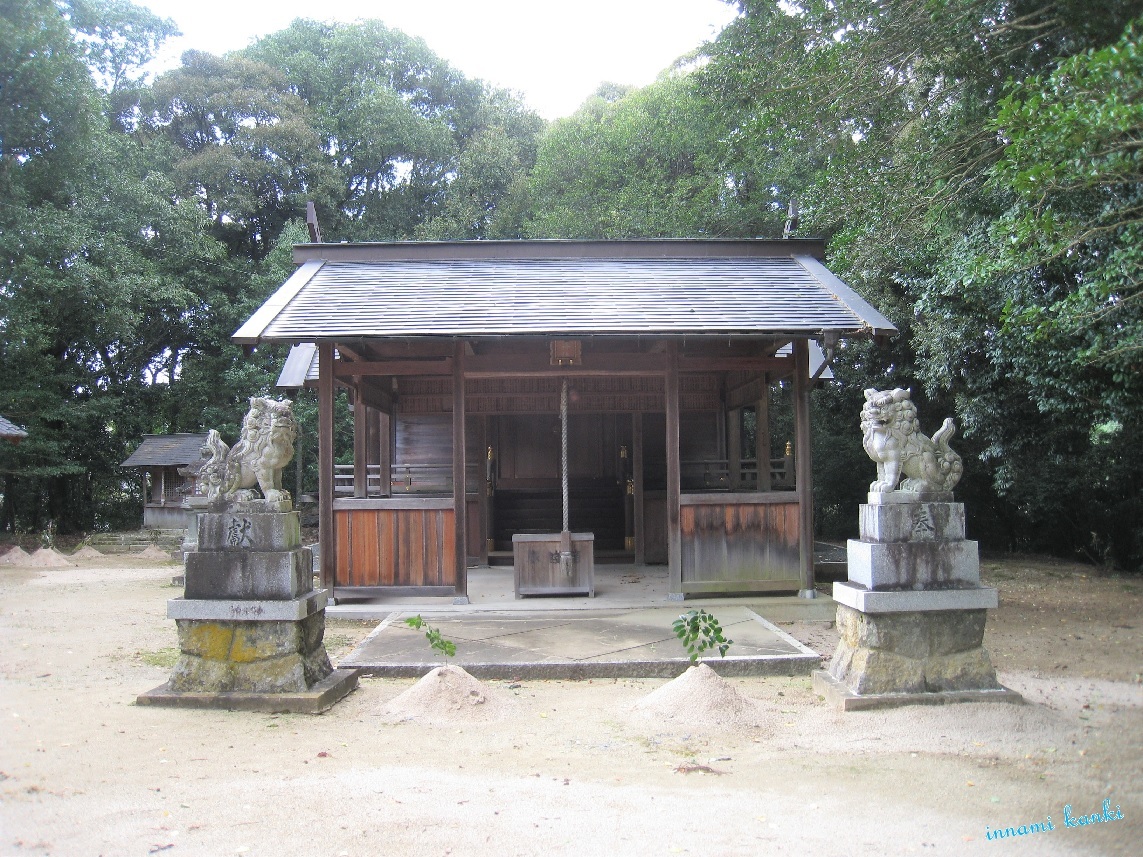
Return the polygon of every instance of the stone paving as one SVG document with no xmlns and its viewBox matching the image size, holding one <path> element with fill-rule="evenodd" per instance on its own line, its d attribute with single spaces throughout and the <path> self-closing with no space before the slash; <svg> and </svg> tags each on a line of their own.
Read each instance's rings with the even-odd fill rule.
<svg viewBox="0 0 1143 857">
<path fill-rule="evenodd" d="M 448 659 L 479 678 L 514 679 L 569 679 L 627 677 L 674 677 L 690 666 L 681 642 L 673 635 L 672 622 L 692 605 L 688 604 L 669 607 L 639 607 L 630 609 L 497 611 L 435 613 L 408 609 L 392 610 L 363 642 L 340 662 L 340 668 L 356 668 L 373 675 L 418 677 L 446 659 L 430 647 L 423 632 L 409 628 L 404 619 L 417 614 L 456 646 L 456 657 Z M 709 661 L 722 676 L 808 674 L 820 665 L 820 655 L 777 628 L 748 606 L 720 606 L 712 611 L 733 643 L 724 659 L 715 654 Z"/>
</svg>

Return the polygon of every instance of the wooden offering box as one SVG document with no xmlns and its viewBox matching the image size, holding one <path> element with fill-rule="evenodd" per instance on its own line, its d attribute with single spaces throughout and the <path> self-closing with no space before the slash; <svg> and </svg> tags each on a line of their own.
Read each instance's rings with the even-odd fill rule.
<svg viewBox="0 0 1143 857">
<path fill-rule="evenodd" d="M 585 595 L 594 598 L 594 533 L 571 533 L 573 559 L 571 575 L 561 571 L 560 558 L 561 533 L 546 533 L 542 534 L 513 534 L 513 546 L 515 593 L 516 598 L 533 595 Z"/>
</svg>

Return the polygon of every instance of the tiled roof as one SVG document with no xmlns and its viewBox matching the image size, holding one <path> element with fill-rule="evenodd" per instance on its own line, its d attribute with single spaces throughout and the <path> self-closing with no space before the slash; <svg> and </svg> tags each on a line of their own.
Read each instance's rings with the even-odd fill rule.
<svg viewBox="0 0 1143 857">
<path fill-rule="evenodd" d="M 172 466 L 189 464 L 200 460 L 202 447 L 206 442 L 208 434 L 177 433 L 166 435 L 145 435 L 142 443 L 127 460 L 120 465 L 127 467 Z"/>
<path fill-rule="evenodd" d="M 14 424 L 2 416 L 0 416 L 0 438 L 14 440 L 18 440 L 27 436 L 27 432 Z"/>
<path fill-rule="evenodd" d="M 716 242 L 717 257 L 704 242 L 646 242 L 621 242 L 623 255 L 608 256 L 609 242 L 578 242 L 586 254 L 543 258 L 544 242 L 505 242 L 472 258 L 455 258 L 457 251 L 432 259 L 432 248 L 409 244 L 408 258 L 400 258 L 402 245 L 383 245 L 374 258 L 354 245 L 321 245 L 322 258 L 309 259 L 233 337 L 237 342 L 342 340 L 373 337 L 470 337 L 520 335 L 785 334 L 811 336 L 824 333 L 888 335 L 897 332 L 893 325 L 809 255 L 797 255 L 798 243 L 765 242 L 766 248 L 788 246 L 787 254 L 761 255 L 752 241 Z"/>
</svg>

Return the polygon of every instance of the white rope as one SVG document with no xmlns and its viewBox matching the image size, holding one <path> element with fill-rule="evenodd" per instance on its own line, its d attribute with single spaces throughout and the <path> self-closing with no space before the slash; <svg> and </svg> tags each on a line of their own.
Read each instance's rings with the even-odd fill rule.
<svg viewBox="0 0 1143 857">
<path fill-rule="evenodd" d="M 560 569 L 569 579 L 575 576 L 574 554 L 571 548 L 569 521 L 568 452 L 568 383 L 566 378 L 562 380 L 560 412 L 561 422 L 561 461 L 562 517 L 561 547 L 559 554 L 559 563 Z"/>
<path fill-rule="evenodd" d="M 568 382 L 566 378 L 562 380 L 560 408 L 561 428 L 561 465 L 562 499 L 562 528 L 565 532 L 569 531 L 569 491 L 568 468 Z"/>
</svg>

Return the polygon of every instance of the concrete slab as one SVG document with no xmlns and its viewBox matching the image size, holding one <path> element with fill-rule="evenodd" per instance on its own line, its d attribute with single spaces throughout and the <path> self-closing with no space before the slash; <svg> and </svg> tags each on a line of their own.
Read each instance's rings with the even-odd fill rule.
<svg viewBox="0 0 1143 857">
<path fill-rule="evenodd" d="M 672 624 L 681 611 L 676 607 L 594 611 L 575 610 L 531 612 L 509 611 L 471 615 L 418 611 L 427 623 L 457 645 L 456 657 L 450 660 L 480 678 L 511 678 L 675 677 L 690 665 L 681 644 L 674 636 Z M 718 610 L 716 615 L 733 644 L 726 658 L 703 658 L 722 675 L 808 674 L 820 665 L 821 657 L 746 607 L 736 606 Z M 444 659 L 428 645 L 423 632 L 408 627 L 403 620 L 415 611 L 393 610 L 357 648 L 341 660 L 340 666 L 373 675 L 419 677 Z"/>
<path fill-rule="evenodd" d="M 468 570 L 468 604 L 453 604 L 453 597 L 389 596 L 373 600 L 339 600 L 327 607 L 327 616 L 360 620 L 382 620 L 393 611 L 411 611 L 411 615 L 418 613 L 472 615 L 488 612 L 516 612 L 526 614 L 550 612 L 558 614 L 568 611 L 634 610 L 648 608 L 667 608 L 680 613 L 693 608 L 713 609 L 720 617 L 723 608 L 746 606 L 773 621 L 833 621 L 836 604 L 820 591 L 817 598 L 807 599 L 794 596 L 709 596 L 689 598 L 680 603 L 668 599 L 669 580 L 665 566 L 616 565 L 596 565 L 595 576 L 595 597 L 577 596 L 515 598 L 512 567 L 473 567 Z"/>
</svg>

